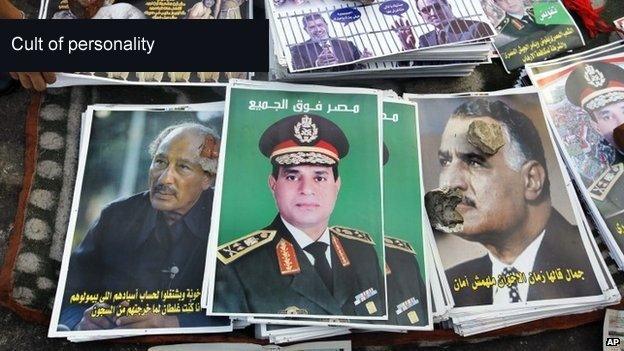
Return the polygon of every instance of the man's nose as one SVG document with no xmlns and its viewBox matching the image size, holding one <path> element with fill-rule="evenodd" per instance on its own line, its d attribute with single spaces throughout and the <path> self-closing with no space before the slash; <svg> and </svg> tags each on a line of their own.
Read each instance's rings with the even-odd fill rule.
<svg viewBox="0 0 624 351">
<path fill-rule="evenodd" d="M 315 192 L 314 185 L 314 180 L 303 177 L 300 181 L 299 184 L 299 190 L 300 194 L 305 195 L 313 195 Z"/>
<path fill-rule="evenodd" d="M 158 179 L 161 184 L 172 184 L 174 181 L 175 177 L 174 170 L 172 165 L 169 165 L 166 169 L 165 168 L 159 176 Z"/>
<path fill-rule="evenodd" d="M 440 186 L 445 186 L 451 188 L 458 188 L 463 191 L 467 190 L 468 185 L 466 177 L 467 177 L 466 170 L 461 166 L 459 162 L 456 162 L 445 168 L 444 168 L 440 174 Z"/>
</svg>

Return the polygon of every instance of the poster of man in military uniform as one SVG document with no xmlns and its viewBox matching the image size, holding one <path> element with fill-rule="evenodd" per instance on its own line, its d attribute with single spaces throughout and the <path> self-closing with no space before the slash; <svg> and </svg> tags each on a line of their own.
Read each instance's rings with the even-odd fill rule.
<svg viewBox="0 0 624 351">
<path fill-rule="evenodd" d="M 534 76 L 534 80 L 542 91 L 547 110 L 557 136 L 579 185 L 583 185 L 585 189 L 584 195 L 587 201 L 593 203 L 599 228 L 610 233 L 620 249 L 624 248 L 624 188 L 624 147 L 615 140 L 614 131 L 624 124 L 624 55 L 620 49 L 609 52 L 598 52 L 577 58 L 574 63 L 557 64 L 550 67 L 536 68 L 542 72 Z"/>
<path fill-rule="evenodd" d="M 413 104 L 398 100 L 385 100 L 384 105 L 384 202 L 384 215 L 386 267 L 385 271 L 388 288 L 388 325 L 395 325 L 410 329 L 430 325 L 430 305 L 428 297 L 428 272 L 425 257 L 426 242 L 422 224 L 423 197 L 420 167 L 420 149 L 418 144 L 417 107 Z"/>
<path fill-rule="evenodd" d="M 536 23 L 534 11 L 533 7 L 527 7 L 523 0 L 486 0 L 491 2 L 497 7 L 504 11 L 504 16 L 497 25 L 496 29 L 500 33 L 495 38 L 495 44 L 499 46 L 503 46 L 524 36 L 531 35 L 539 31 L 546 31 L 546 26 Z"/>
<path fill-rule="evenodd" d="M 342 320 L 326 320 L 312 321 L 302 318 L 253 318 L 255 323 L 264 323 L 282 325 L 327 325 L 354 328 L 373 328 L 381 330 L 432 330 L 430 297 L 428 292 L 429 280 L 425 250 L 428 244 L 425 240 L 421 219 L 422 205 L 421 201 L 420 158 L 416 117 L 416 105 L 399 99 L 384 98 L 383 106 L 384 142 L 383 147 L 384 227 L 386 232 L 394 234 L 384 236 L 386 262 L 384 272 L 387 280 L 388 320 L 378 321 Z"/>
<path fill-rule="evenodd" d="M 363 89 L 338 89 L 328 92 L 302 90 L 298 91 L 234 86 L 229 89 L 226 121 L 227 129 L 222 172 L 218 175 L 216 196 L 219 210 L 209 250 L 214 250 L 215 260 L 208 261 L 207 276 L 215 270 L 215 278 L 208 288 L 208 310 L 217 315 L 235 315 L 294 316 L 318 318 L 332 316 L 360 319 L 383 319 L 386 314 L 382 216 L 381 189 L 381 139 L 379 94 Z"/>
<path fill-rule="evenodd" d="M 496 29 L 499 34 L 494 37 L 494 44 L 505 67 L 509 71 L 520 67 L 527 63 L 545 60 L 557 54 L 582 46 L 583 40 L 578 28 L 570 15 L 559 0 L 531 0 L 527 2 L 523 0 L 481 0 L 482 5 L 491 21 L 496 24 Z"/>
</svg>

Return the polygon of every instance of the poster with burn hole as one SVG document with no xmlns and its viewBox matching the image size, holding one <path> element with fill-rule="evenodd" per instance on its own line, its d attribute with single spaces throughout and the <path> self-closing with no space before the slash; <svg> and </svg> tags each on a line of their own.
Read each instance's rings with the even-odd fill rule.
<svg viewBox="0 0 624 351">
<path fill-rule="evenodd" d="M 426 208 L 457 311 L 484 311 L 599 299 L 605 283 L 601 272 L 595 273 L 596 257 L 588 254 L 591 243 L 578 211 L 574 206 L 548 131 L 537 93 L 530 89 L 511 89 L 506 91 L 470 96 L 434 95 L 426 96 L 408 95 L 407 98 L 418 103 Z"/>
</svg>

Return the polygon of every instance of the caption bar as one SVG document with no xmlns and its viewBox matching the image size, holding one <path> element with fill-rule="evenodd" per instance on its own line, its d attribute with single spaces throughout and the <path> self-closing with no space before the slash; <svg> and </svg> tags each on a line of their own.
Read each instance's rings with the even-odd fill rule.
<svg viewBox="0 0 624 351">
<path fill-rule="evenodd" d="M 268 22 L 263 20 L 231 21 L 148 21 L 120 20 L 90 21 L 30 20 L 22 21 L 0 20 L 0 25 L 3 29 L 0 33 L 0 70 L 5 71 L 189 71 L 268 71 Z"/>
</svg>

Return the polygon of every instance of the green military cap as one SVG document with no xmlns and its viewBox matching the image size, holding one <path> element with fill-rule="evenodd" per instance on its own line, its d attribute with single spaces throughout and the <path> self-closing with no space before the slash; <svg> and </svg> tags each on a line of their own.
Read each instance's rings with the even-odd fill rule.
<svg viewBox="0 0 624 351">
<path fill-rule="evenodd" d="M 565 91 L 569 101 L 575 105 L 579 106 L 589 111 L 593 111 L 610 104 L 624 100 L 624 69 L 614 64 L 599 61 L 599 62 L 580 63 L 571 73 L 567 79 L 565 87 Z"/>
<path fill-rule="evenodd" d="M 349 150 L 349 143 L 343 131 L 333 122 L 326 118 L 312 114 L 298 114 L 283 118 L 268 127 L 262 135 L 259 142 L 259 150 L 274 163 L 280 165 L 319 164 L 331 166 L 337 164 L 339 160 L 346 156 Z"/>
</svg>

